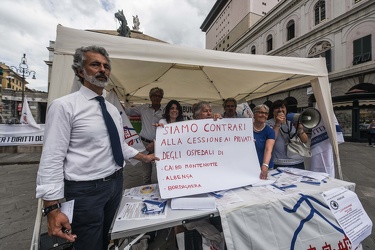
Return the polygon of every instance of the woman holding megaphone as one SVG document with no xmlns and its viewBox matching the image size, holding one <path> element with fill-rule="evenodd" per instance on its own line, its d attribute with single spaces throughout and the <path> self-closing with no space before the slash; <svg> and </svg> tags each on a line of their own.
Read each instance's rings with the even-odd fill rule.
<svg viewBox="0 0 375 250">
<path fill-rule="evenodd" d="M 287 105 L 286 101 L 282 100 L 278 100 L 273 103 L 271 108 L 273 111 L 273 116 L 275 117 L 267 121 L 267 124 L 273 128 L 275 133 L 276 138 L 275 143 L 272 154 L 274 162 L 274 168 L 281 167 L 292 167 L 302 169 L 304 169 L 304 157 L 290 159 L 287 155 L 287 146 L 286 146 L 289 141 L 289 136 L 296 134 L 304 144 L 308 141 L 308 137 L 303 128 L 302 124 L 298 123 L 298 127 L 296 132 L 296 127 L 292 126 L 291 121 L 287 121 L 286 117 L 287 113 Z"/>
</svg>

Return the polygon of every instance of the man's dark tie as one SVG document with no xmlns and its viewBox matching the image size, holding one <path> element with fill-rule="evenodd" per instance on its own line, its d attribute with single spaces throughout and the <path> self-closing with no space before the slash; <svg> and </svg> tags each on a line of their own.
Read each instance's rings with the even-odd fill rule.
<svg viewBox="0 0 375 250">
<path fill-rule="evenodd" d="M 122 150 L 121 144 L 118 132 L 115 124 L 111 116 L 107 110 L 104 99 L 102 96 L 96 96 L 98 97 L 94 97 L 99 101 L 101 107 L 103 116 L 109 135 L 113 154 L 115 161 L 119 166 L 123 167 L 124 160 Z"/>
</svg>

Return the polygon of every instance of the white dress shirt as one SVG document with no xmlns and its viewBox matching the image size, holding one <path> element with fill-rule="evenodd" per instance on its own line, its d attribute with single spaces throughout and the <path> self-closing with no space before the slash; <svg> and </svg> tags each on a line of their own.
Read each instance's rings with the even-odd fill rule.
<svg viewBox="0 0 375 250">
<path fill-rule="evenodd" d="M 75 181 L 85 181 L 101 179 L 110 175 L 120 168 L 115 162 L 113 155 L 107 128 L 104 121 L 101 108 L 99 103 L 95 98 L 97 94 L 83 85 L 79 91 L 57 99 L 52 102 L 48 109 L 45 127 L 44 144 L 37 177 L 37 182 L 36 197 L 46 200 L 56 200 L 64 197 L 64 179 Z M 116 125 L 120 138 L 122 138 L 122 148 L 124 159 L 128 160 L 138 154 L 138 151 L 126 144 L 124 140 L 124 132 L 121 117 L 117 109 L 109 102 L 105 101 L 106 106 Z"/>
<path fill-rule="evenodd" d="M 153 126 L 153 124 L 158 123 L 161 118 L 162 118 L 163 112 L 164 107 L 161 106 L 156 112 L 154 109 L 150 104 L 146 104 L 138 106 L 126 108 L 125 111 L 128 116 L 140 115 L 141 117 L 142 126 L 140 134 L 140 136 L 151 141 L 155 139 L 156 135 L 156 127 Z"/>
</svg>

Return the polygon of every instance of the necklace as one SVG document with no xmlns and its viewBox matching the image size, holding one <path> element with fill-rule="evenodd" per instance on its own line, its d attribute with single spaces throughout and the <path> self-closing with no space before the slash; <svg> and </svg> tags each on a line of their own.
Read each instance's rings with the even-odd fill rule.
<svg viewBox="0 0 375 250">
<path fill-rule="evenodd" d="M 253 130 L 257 132 L 261 132 L 265 127 L 265 124 L 262 125 L 264 126 L 260 129 L 257 129 L 253 123 Z"/>
</svg>

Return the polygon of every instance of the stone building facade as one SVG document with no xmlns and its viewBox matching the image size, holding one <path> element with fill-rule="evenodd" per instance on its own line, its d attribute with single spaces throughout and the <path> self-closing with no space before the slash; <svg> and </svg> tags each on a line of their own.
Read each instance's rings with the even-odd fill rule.
<svg viewBox="0 0 375 250">
<path fill-rule="evenodd" d="M 255 23 L 234 42 L 224 50 L 237 53 L 272 55 L 291 57 L 325 57 L 328 70 L 335 113 L 343 130 L 346 140 L 363 141 L 367 139 L 367 132 L 365 128 L 371 119 L 375 119 L 375 92 L 374 88 L 375 72 L 375 64 L 372 52 L 375 47 L 375 1 L 367 0 L 282 0 L 264 16 Z M 249 101 L 252 106 L 263 103 L 269 104 L 278 99 L 287 99 L 291 112 L 299 112 L 312 105 L 315 100 L 308 82 L 305 87 L 294 89 L 281 93 Z M 214 23 L 215 17 L 210 20 Z"/>
</svg>

